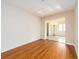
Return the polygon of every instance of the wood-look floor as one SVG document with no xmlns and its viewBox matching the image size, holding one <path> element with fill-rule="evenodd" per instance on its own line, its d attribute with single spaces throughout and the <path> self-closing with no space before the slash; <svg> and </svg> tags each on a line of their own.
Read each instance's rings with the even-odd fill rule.
<svg viewBox="0 0 79 59">
<path fill-rule="evenodd" d="M 65 44 L 50 40 L 45 40 L 41 39 L 30 43 L 16 48 L 2 53 L 1 55 L 1 59 L 77 59 L 77 57 L 74 46 Z"/>
</svg>

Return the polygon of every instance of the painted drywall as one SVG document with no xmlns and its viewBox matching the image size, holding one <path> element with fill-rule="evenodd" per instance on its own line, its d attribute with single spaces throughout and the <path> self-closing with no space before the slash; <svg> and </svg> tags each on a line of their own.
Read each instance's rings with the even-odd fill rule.
<svg viewBox="0 0 79 59">
<path fill-rule="evenodd" d="M 10 4 L 5 1 L 7 0 L 2 0 L 2 8 L 0 9 L 2 9 L 1 13 L 2 11 L 1 15 L 2 13 L 1 25 L 2 29 L 1 27 L 1 33 L 2 31 L 1 36 L 2 34 L 1 38 L 2 36 L 1 40 L 2 44 L 1 42 L 2 47 L 1 50 L 3 52 L 16 47 L 21 45 L 26 44 L 35 40 L 39 39 L 40 37 L 40 30 L 41 32 L 40 28 L 41 22 L 40 18 L 37 17 L 32 15 L 33 14 L 30 14 L 24 10 L 16 6 L 12 5 L 10 5 Z"/>
<path fill-rule="evenodd" d="M 75 43 L 77 51 L 78 53 L 78 35 L 79 37 L 78 32 L 78 2 L 76 3 L 75 12 Z"/>
<path fill-rule="evenodd" d="M 74 10 L 69 10 L 71 11 L 68 11 L 56 14 L 42 18 L 42 38 L 45 38 L 46 37 L 45 32 L 45 21 L 50 20 L 52 20 L 60 18 L 65 17 L 66 21 L 65 19 L 66 23 L 65 21 L 66 25 L 66 34 L 65 35 L 66 39 L 66 43 L 71 44 L 75 46 L 76 46 L 75 41 L 76 41 L 75 36 L 75 14 Z"/>
</svg>

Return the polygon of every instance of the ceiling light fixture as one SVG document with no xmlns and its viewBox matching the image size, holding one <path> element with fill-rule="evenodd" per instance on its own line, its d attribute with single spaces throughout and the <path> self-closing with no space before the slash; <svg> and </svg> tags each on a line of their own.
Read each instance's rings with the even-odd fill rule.
<svg viewBox="0 0 79 59">
<path fill-rule="evenodd" d="M 47 11 L 52 12 L 54 10 L 52 8 L 48 7 L 44 9 Z"/>
<path fill-rule="evenodd" d="M 46 0 L 41 0 L 43 2 Z"/>
<path fill-rule="evenodd" d="M 37 11 L 39 12 L 37 13 L 42 15 L 44 13 L 41 11 Z"/>
<path fill-rule="evenodd" d="M 61 9 L 61 6 L 59 5 L 56 6 L 57 9 Z"/>
</svg>

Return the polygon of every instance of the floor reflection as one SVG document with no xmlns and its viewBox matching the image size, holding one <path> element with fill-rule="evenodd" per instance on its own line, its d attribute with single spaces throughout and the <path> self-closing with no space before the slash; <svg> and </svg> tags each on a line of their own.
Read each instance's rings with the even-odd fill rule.
<svg viewBox="0 0 79 59">
<path fill-rule="evenodd" d="M 47 39 L 54 40 L 59 42 L 66 43 L 65 38 L 64 36 L 48 36 Z"/>
</svg>

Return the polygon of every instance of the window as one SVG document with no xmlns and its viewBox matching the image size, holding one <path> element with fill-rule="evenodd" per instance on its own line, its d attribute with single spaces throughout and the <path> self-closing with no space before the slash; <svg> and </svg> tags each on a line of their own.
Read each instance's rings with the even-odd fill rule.
<svg viewBox="0 0 79 59">
<path fill-rule="evenodd" d="M 59 31 L 63 31 L 62 27 L 64 26 L 61 24 L 59 24 Z"/>
<path fill-rule="evenodd" d="M 65 24 L 59 24 L 59 32 L 65 32 Z"/>
<path fill-rule="evenodd" d="M 63 26 L 63 30 L 64 32 L 66 28 L 64 27 L 66 27 L 64 23 Z"/>
</svg>

